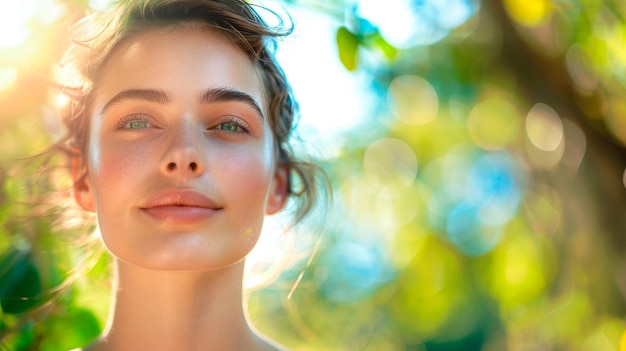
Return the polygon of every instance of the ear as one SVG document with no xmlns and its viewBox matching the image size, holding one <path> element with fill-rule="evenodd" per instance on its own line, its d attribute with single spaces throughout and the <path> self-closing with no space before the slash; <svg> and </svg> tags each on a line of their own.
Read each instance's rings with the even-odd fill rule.
<svg viewBox="0 0 626 351">
<path fill-rule="evenodd" d="M 79 152 L 77 156 L 72 156 L 71 163 L 71 172 L 73 184 L 73 193 L 76 203 L 86 210 L 93 212 L 96 210 L 92 185 L 88 175 L 87 169 L 84 163 L 82 155 Z"/>
<path fill-rule="evenodd" d="M 285 205 L 288 196 L 289 190 L 289 174 L 290 170 L 287 165 L 278 165 L 275 171 L 274 177 L 270 186 L 270 191 L 269 196 L 267 201 L 266 212 L 267 215 L 271 215 L 281 210 Z"/>
</svg>

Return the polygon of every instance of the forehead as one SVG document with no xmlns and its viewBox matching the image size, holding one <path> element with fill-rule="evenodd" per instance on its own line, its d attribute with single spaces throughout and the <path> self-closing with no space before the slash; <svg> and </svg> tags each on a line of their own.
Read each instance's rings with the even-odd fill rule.
<svg viewBox="0 0 626 351">
<path fill-rule="evenodd" d="M 245 53 L 232 43 L 222 34 L 214 30 L 196 25 L 185 25 L 151 29 L 130 36 L 118 44 L 104 63 L 95 80 L 96 91 L 94 104 L 100 100 L 126 89 L 148 88 L 166 91 L 172 94 L 174 98 L 181 97 L 211 88 L 234 88 L 245 92 L 254 97 L 264 109 L 262 81 L 258 70 Z"/>
</svg>

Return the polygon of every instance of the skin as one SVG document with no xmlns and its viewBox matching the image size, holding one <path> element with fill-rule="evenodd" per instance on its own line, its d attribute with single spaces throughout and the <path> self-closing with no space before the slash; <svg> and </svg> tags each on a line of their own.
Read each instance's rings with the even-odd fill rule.
<svg viewBox="0 0 626 351">
<path fill-rule="evenodd" d="M 267 120 L 262 84 L 257 70 L 247 57 L 218 33 L 194 26 L 150 30 L 127 39 L 116 48 L 101 71 L 90 112 L 89 146 L 85 156 L 74 161 L 75 198 L 83 208 L 96 212 L 103 241 L 116 260 L 116 291 L 112 314 L 107 331 L 91 350 L 201 350 L 274 350 L 279 348 L 257 334 L 248 324 L 242 305 L 242 280 L 244 259 L 257 242 L 265 215 L 275 213 L 283 208 L 287 195 L 287 168 L 276 165 L 276 154 L 270 126 Z"/>
</svg>

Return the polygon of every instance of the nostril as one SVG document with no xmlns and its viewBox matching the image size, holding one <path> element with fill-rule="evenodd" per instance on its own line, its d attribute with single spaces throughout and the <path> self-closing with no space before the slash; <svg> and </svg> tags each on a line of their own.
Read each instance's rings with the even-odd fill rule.
<svg viewBox="0 0 626 351">
<path fill-rule="evenodd" d="M 188 172 L 191 174 L 201 174 L 203 171 L 203 164 L 195 161 L 187 162 L 177 162 L 173 161 L 165 164 L 163 168 L 163 172 L 165 172 L 171 175 L 176 174 L 179 172 Z M 187 168 L 181 167 L 180 166 L 184 165 L 187 164 Z"/>
</svg>

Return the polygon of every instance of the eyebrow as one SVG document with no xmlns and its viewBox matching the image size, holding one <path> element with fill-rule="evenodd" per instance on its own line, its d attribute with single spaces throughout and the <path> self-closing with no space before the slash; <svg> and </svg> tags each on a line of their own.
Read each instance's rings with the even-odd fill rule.
<svg viewBox="0 0 626 351">
<path fill-rule="evenodd" d="M 102 109 L 102 113 L 103 113 L 112 106 L 120 103 L 125 100 L 140 100 L 158 103 L 161 104 L 169 104 L 171 101 L 168 95 L 164 92 L 159 90 L 147 89 L 131 89 L 122 91 L 117 94 L 106 103 Z"/>
<path fill-rule="evenodd" d="M 244 103 L 253 108 L 263 120 L 264 115 L 257 101 L 249 94 L 245 92 L 229 88 L 209 88 L 200 95 L 199 102 L 206 104 L 218 102 L 223 102 L 234 101 Z M 118 93 L 106 103 L 102 109 L 102 114 L 112 106 L 120 103 L 126 100 L 139 100 L 158 103 L 163 105 L 170 104 L 171 100 L 168 94 L 164 91 L 152 89 L 128 89 Z"/>
<path fill-rule="evenodd" d="M 259 115 L 263 120 L 264 115 L 257 101 L 249 94 L 245 92 L 229 88 L 213 88 L 205 91 L 201 96 L 201 102 L 207 104 L 218 102 L 223 102 L 234 101 L 241 102 L 248 105 L 254 109 Z"/>
</svg>

